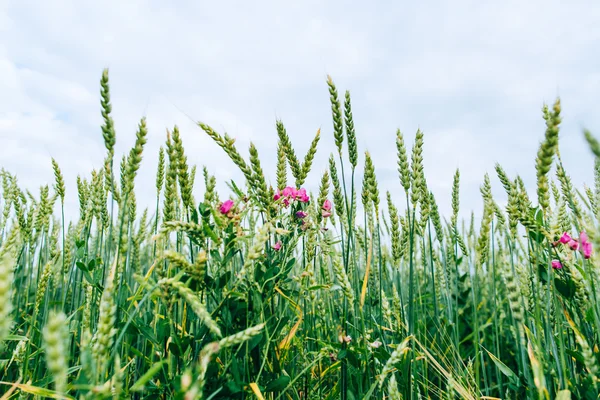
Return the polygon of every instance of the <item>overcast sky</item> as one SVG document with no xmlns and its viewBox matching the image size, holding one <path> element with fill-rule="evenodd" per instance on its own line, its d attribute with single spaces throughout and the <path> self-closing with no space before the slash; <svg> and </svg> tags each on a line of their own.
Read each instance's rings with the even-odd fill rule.
<svg viewBox="0 0 600 400">
<path fill-rule="evenodd" d="M 118 152 L 130 149 L 140 117 L 148 116 L 149 138 L 138 180 L 138 201 L 152 204 L 158 147 L 164 142 L 166 129 L 179 125 L 190 163 L 198 164 L 197 189 L 202 191 L 201 166 L 205 165 L 219 178 L 221 196 L 227 196 L 224 181 L 241 175 L 223 153 L 190 118 L 203 121 L 237 139 L 237 146 L 245 156 L 251 140 L 258 147 L 268 179 L 275 185 L 276 118 L 282 118 L 299 156 L 303 157 L 318 127 L 323 135 L 308 186 L 315 189 L 334 147 L 326 75 L 331 74 L 341 93 L 350 89 L 360 152 L 367 150 L 373 155 L 382 194 L 389 189 L 401 205 L 404 201 L 396 170 L 395 131 L 400 128 L 411 147 L 417 127 L 425 133 L 425 174 L 443 213 L 449 212 L 452 175 L 457 167 L 461 172 L 461 207 L 464 213 L 481 209 L 479 189 L 486 171 L 493 176 L 494 193 L 502 200 L 504 194 L 492 167 L 499 161 L 511 176 L 522 174 L 535 200 L 535 156 L 545 128 L 540 108 L 560 95 L 563 106 L 560 152 L 576 185 L 592 184 L 593 160 L 581 133 L 584 126 L 600 137 L 600 5 L 595 1 L 476 1 L 416 2 L 380 1 L 366 2 L 326 1 L 136 1 L 0 0 L 0 165 L 17 174 L 22 185 L 36 191 L 41 184 L 53 183 L 50 156 L 59 162 L 68 184 L 68 202 L 73 212 L 77 210 L 75 178 L 101 166 L 105 151 L 100 128 L 99 81 L 103 67 L 109 67 Z"/>
</svg>

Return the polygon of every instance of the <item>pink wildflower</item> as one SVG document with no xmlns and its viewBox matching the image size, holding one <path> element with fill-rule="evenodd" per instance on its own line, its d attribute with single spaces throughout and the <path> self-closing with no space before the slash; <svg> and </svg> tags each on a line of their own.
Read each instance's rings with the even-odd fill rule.
<svg viewBox="0 0 600 400">
<path fill-rule="evenodd" d="M 562 269 L 562 264 L 557 260 L 552 260 L 551 264 L 553 269 Z"/>
<path fill-rule="evenodd" d="M 276 242 L 276 243 L 272 245 L 272 247 L 275 251 L 279 251 L 281 249 L 282 245 L 281 241 L 280 241 Z"/>
<path fill-rule="evenodd" d="M 287 198 L 291 198 L 296 197 L 297 190 L 294 188 L 289 186 L 285 188 L 284 188 L 282 192 L 282 195 Z"/>
<path fill-rule="evenodd" d="M 275 193 L 274 197 L 274 201 L 276 201 L 280 199 L 281 197 L 281 192 L 279 190 Z"/>
<path fill-rule="evenodd" d="M 299 211 L 295 213 L 296 217 L 301 219 L 306 217 L 308 214 L 306 212 L 302 211 Z"/>
<path fill-rule="evenodd" d="M 592 251 L 592 244 L 588 239 L 588 237 L 586 233 L 582 231 L 580 234 L 581 249 L 584 257 L 585 259 L 589 259 L 591 257 Z"/>
<path fill-rule="evenodd" d="M 331 211 L 332 207 L 332 203 L 327 199 L 326 199 L 323 204 L 322 207 L 322 217 L 325 218 L 329 217 L 332 215 Z"/>
<path fill-rule="evenodd" d="M 565 244 L 569 243 L 572 239 L 568 233 L 566 232 L 564 232 L 560 239 L 559 238 L 560 243 Z"/>
<path fill-rule="evenodd" d="M 309 201 L 309 197 L 306 192 L 306 189 L 302 188 L 300 188 L 296 193 L 296 199 L 297 199 L 301 202 L 306 203 Z"/>
<path fill-rule="evenodd" d="M 370 344 L 370 347 L 375 348 L 375 349 L 380 347 L 382 344 L 382 342 L 378 340 L 376 340 Z"/>
<path fill-rule="evenodd" d="M 571 239 L 568 243 L 569 247 L 573 250 L 575 251 L 578 250 L 579 246 L 579 242 L 577 240 L 573 239 Z"/>
<path fill-rule="evenodd" d="M 228 214 L 231 209 L 233 208 L 234 204 L 233 200 L 228 200 L 224 202 L 223 202 L 220 207 L 219 209 L 222 214 Z"/>
</svg>

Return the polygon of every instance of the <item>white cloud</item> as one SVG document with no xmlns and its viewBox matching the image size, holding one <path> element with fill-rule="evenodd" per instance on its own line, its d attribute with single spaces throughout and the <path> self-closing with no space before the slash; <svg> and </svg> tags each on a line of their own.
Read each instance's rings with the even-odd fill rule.
<svg viewBox="0 0 600 400">
<path fill-rule="evenodd" d="M 146 114 L 150 131 L 146 157 L 138 182 L 143 197 L 153 197 L 155 156 L 168 128 L 179 125 L 191 164 L 206 165 L 221 181 L 240 178 L 240 174 L 226 156 L 186 115 L 236 137 L 241 154 L 246 155 L 249 142 L 255 142 L 263 158 L 263 167 L 274 181 L 276 137 L 275 118 L 282 118 L 300 157 L 304 155 L 318 127 L 323 133 L 309 187 L 316 188 L 330 151 L 335 151 L 325 75 L 330 73 L 341 91 L 350 89 L 361 154 L 368 148 L 374 159 L 383 194 L 387 189 L 402 197 L 396 171 L 395 130 L 400 127 L 410 148 L 418 126 L 425 132 L 425 168 L 430 188 L 435 192 L 442 212 L 449 212 L 452 175 L 458 166 L 461 170 L 463 212 L 480 208 L 479 187 L 486 172 L 494 176 L 494 163 L 499 161 L 512 176 L 519 172 L 529 186 L 535 184 L 534 158 L 545 128 L 540 109 L 560 94 L 564 106 L 561 155 L 576 184 L 592 180 L 592 159 L 580 133 L 583 126 L 600 133 L 600 120 L 594 108 L 600 99 L 600 78 L 595 44 L 600 38 L 600 6 L 589 0 L 564 5 L 557 1 L 484 3 L 469 1 L 441 2 L 406 6 L 391 2 L 354 5 L 339 1 L 325 3 L 314 0 L 293 4 L 272 1 L 244 2 L 208 2 L 108 1 L 96 3 L 59 0 L 51 2 L 0 2 L 0 135 L 0 164 L 18 175 L 23 184 L 33 188 L 51 181 L 50 156 L 57 158 L 70 184 L 71 202 L 76 205 L 74 178 L 101 165 L 104 149 L 100 130 L 99 79 L 103 67 L 110 67 L 112 99 L 120 153 L 132 146 L 138 120 Z M 502 197 L 502 190 L 494 177 L 494 193 Z M 201 186 L 201 170 L 196 183 Z"/>
</svg>

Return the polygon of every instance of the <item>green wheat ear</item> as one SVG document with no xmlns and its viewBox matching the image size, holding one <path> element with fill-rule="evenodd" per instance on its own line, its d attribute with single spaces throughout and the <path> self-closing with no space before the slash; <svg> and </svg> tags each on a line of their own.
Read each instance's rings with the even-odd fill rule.
<svg viewBox="0 0 600 400">
<path fill-rule="evenodd" d="M 88 190 L 89 190 L 87 182 L 78 175 L 77 178 L 77 184 L 78 196 L 80 208 L 80 219 L 85 221 L 88 207 Z"/>
<path fill-rule="evenodd" d="M 411 173 L 412 183 L 411 201 L 414 209 L 421 199 L 422 193 L 421 187 L 424 182 L 423 161 L 423 157 L 422 155 L 424 142 L 423 138 L 424 136 L 421 130 L 418 128 L 416 135 L 412 151 L 412 155 L 411 159 L 412 169 Z"/>
<path fill-rule="evenodd" d="M 344 136 L 343 131 L 343 125 L 342 110 L 337 90 L 332 78 L 328 74 L 327 79 L 327 84 L 329 89 L 331 106 L 333 120 L 334 138 L 336 146 L 337 146 L 340 157 L 342 153 L 342 148 Z"/>
<path fill-rule="evenodd" d="M 313 161 L 317 151 L 317 146 L 320 139 L 320 128 L 317 132 L 305 157 L 301 168 L 301 172 L 296 181 L 296 187 L 301 187 L 304 183 L 312 166 Z"/>
<path fill-rule="evenodd" d="M 397 147 L 398 167 L 398 171 L 401 183 L 405 191 L 408 195 L 410 189 L 411 181 L 411 176 L 407 154 L 406 148 L 404 142 L 403 136 L 399 128 L 397 134 L 396 143 Z"/>
<path fill-rule="evenodd" d="M 12 301 L 14 268 L 17 260 L 17 246 L 20 230 L 17 224 L 15 224 L 9 234 L 7 238 L 0 248 L 0 349 L 3 349 L 4 341 L 8 336 L 12 327 L 12 315 L 13 305 Z"/>
<path fill-rule="evenodd" d="M 177 164 L 178 160 L 172 140 L 170 132 L 167 129 L 167 138 L 166 142 L 168 162 L 169 161 L 166 169 L 166 173 L 164 194 L 163 207 L 163 224 L 174 219 L 175 217 L 175 204 L 177 200 L 177 173 L 178 169 Z"/>
<path fill-rule="evenodd" d="M 260 160 L 257 149 L 252 142 L 250 145 L 250 162 L 253 173 L 254 189 L 256 192 L 260 201 L 263 210 L 268 211 L 272 196 L 270 196 L 267 186 L 265 176 L 263 170 L 261 166 Z"/>
<path fill-rule="evenodd" d="M 549 206 L 549 188 L 547 175 L 550 170 L 553 160 L 558 148 L 559 125 L 561 121 L 560 114 L 561 110 L 559 98 L 557 99 L 553 107 L 553 111 L 549 111 L 546 105 L 544 105 L 543 112 L 547 127 L 544 140 L 541 144 L 537 155 L 536 164 L 537 185 L 538 201 L 545 213 Z"/>
<path fill-rule="evenodd" d="M 375 214 L 375 218 L 379 221 L 379 193 L 375 171 L 375 169 L 369 152 L 365 152 L 365 175 L 367 183 L 369 195 L 372 202 L 374 206 Z"/>
<path fill-rule="evenodd" d="M 454 176 L 453 180 L 452 191 L 452 215 L 451 219 L 452 225 L 456 225 L 458 217 L 459 207 L 459 193 L 460 177 L 460 173 L 458 169 L 457 169 Z"/>
<path fill-rule="evenodd" d="M 164 183 L 165 175 L 165 162 L 164 149 L 162 145 L 159 149 L 159 157 L 157 170 L 156 181 L 156 185 L 155 185 L 157 192 L 157 196 L 160 196 Z"/>
<path fill-rule="evenodd" d="M 390 192 L 388 191 L 386 194 L 387 199 L 388 211 L 390 216 L 391 226 L 392 257 L 396 264 L 400 261 L 402 253 L 400 238 L 400 222 L 397 208 L 394 206 Z"/>
<path fill-rule="evenodd" d="M 101 78 L 101 103 L 102 111 L 101 111 L 104 122 L 102 129 L 103 137 L 105 142 L 105 146 L 107 150 L 111 161 L 114 154 L 114 148 L 116 141 L 116 136 L 114 126 L 114 121 L 110 115 L 112 111 L 112 107 L 110 103 L 110 97 L 109 78 L 108 69 L 104 69 Z"/>
<path fill-rule="evenodd" d="M 334 204 L 334 208 L 336 213 L 341 220 L 345 221 L 343 217 L 346 211 L 345 208 L 345 204 L 341 186 L 338 176 L 337 168 L 332 153 L 329 159 L 329 168 L 331 180 L 334 188 L 333 192 Z"/>
<path fill-rule="evenodd" d="M 68 326 L 69 325 L 65 314 L 62 312 L 51 312 L 43 332 L 45 347 L 47 365 L 54 379 L 54 383 L 56 390 L 59 394 L 66 394 L 67 387 L 68 367 L 68 359 L 67 361 L 69 335 Z"/>
<path fill-rule="evenodd" d="M 108 69 L 104 69 L 102 75 L 100 83 L 101 85 L 101 112 L 104 123 L 101 128 L 106 150 L 107 150 L 107 156 L 105 162 L 105 168 L 108 172 L 107 179 L 111 181 L 111 187 L 113 187 L 112 182 L 113 176 L 112 169 L 114 154 L 114 149 L 116 142 L 116 136 L 114 122 L 111 115 L 112 109 L 110 101 L 110 93 Z"/>
<path fill-rule="evenodd" d="M 484 179 L 484 183 L 480 190 L 483 198 L 484 204 L 483 218 L 481 223 L 481 227 L 477 247 L 477 254 L 480 265 L 486 264 L 488 257 L 488 251 L 490 230 L 490 226 L 492 221 L 494 206 L 491 190 L 491 183 L 488 174 L 485 174 Z"/>
<path fill-rule="evenodd" d="M 297 181 L 301 179 L 303 173 L 301 165 L 296 155 L 292 145 L 290 139 L 284 126 L 282 121 L 278 120 L 276 122 L 276 127 L 278 135 L 280 141 L 291 169 L 292 175 Z M 279 189 L 283 189 L 281 186 Z"/>
<path fill-rule="evenodd" d="M 58 164 L 54 158 L 51 159 L 55 178 L 55 190 L 58 195 L 61 199 L 61 204 L 63 204 L 64 206 L 65 192 L 65 184 L 64 179 L 62 173 Z"/>
<path fill-rule="evenodd" d="M 319 190 L 319 194 L 317 202 L 317 205 L 319 208 L 317 215 L 317 219 L 320 223 L 323 218 L 320 209 L 323 205 L 328 196 L 329 192 L 330 181 L 328 171 L 325 171 L 322 176 L 320 185 Z"/>
<path fill-rule="evenodd" d="M 367 161 L 365 164 L 365 171 L 363 177 L 361 195 L 361 200 L 364 208 L 364 212 L 370 217 L 371 209 L 371 204 L 372 202 L 370 190 L 370 181 L 367 168 Z"/>
<path fill-rule="evenodd" d="M 358 153 L 356 137 L 352 112 L 351 107 L 351 100 L 349 91 L 345 91 L 345 97 L 344 110 L 346 131 L 348 142 L 348 147 L 349 159 L 352 166 L 356 168 L 358 160 Z"/>
<path fill-rule="evenodd" d="M 180 134 L 178 127 L 176 125 L 173 130 L 173 143 L 175 154 L 177 158 L 177 173 L 180 189 L 181 187 L 181 198 L 184 206 L 189 210 L 194 208 L 194 201 L 192 193 L 192 188 L 193 182 L 190 176 L 188 164 Z"/>
<path fill-rule="evenodd" d="M 287 170 L 286 151 L 284 142 L 279 139 L 277 149 L 277 189 L 281 190 L 287 186 Z"/>
<path fill-rule="evenodd" d="M 589 145 L 591 150 L 595 156 L 595 157 L 600 158 L 600 142 L 594 137 L 590 131 L 586 129 L 585 131 L 584 129 L 584 136 Z"/>
<path fill-rule="evenodd" d="M 254 183 L 252 171 L 238 151 L 234 144 L 236 139 L 230 138 L 226 132 L 222 137 L 209 126 L 199 121 L 198 124 L 226 153 L 236 166 L 240 169 L 247 181 L 248 185 L 252 186 Z"/>
<path fill-rule="evenodd" d="M 433 192 L 430 192 L 429 195 L 430 213 L 432 221 L 437 238 L 440 243 L 443 243 L 444 239 L 444 232 L 438 207 L 437 203 L 434 196 Z"/>
</svg>

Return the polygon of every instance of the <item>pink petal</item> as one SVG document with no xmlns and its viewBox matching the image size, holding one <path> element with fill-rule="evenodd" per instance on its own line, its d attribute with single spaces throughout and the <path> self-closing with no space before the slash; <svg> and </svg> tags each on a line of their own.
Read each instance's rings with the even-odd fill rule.
<svg viewBox="0 0 600 400">
<path fill-rule="evenodd" d="M 592 243 L 588 241 L 586 241 L 586 242 L 582 244 L 582 248 L 583 254 L 585 259 L 589 259 L 591 257 L 592 253 Z"/>
<path fill-rule="evenodd" d="M 227 214 L 233 208 L 234 204 L 233 200 L 227 200 L 221 204 L 220 209 L 219 209 L 222 214 Z"/>
<path fill-rule="evenodd" d="M 282 192 L 282 195 L 287 198 L 294 197 L 296 189 L 293 188 L 289 186 L 285 188 L 284 188 Z"/>
<path fill-rule="evenodd" d="M 568 233 L 566 232 L 564 232 L 560 239 L 559 238 L 560 243 L 565 244 L 569 243 L 572 239 Z"/>
<path fill-rule="evenodd" d="M 301 219 L 306 217 L 308 214 L 306 212 L 302 211 L 298 211 L 297 213 L 296 211 L 296 217 Z"/>
<path fill-rule="evenodd" d="M 568 244 L 571 249 L 574 250 L 578 250 L 579 246 L 579 242 L 577 240 L 571 239 Z"/>
</svg>

